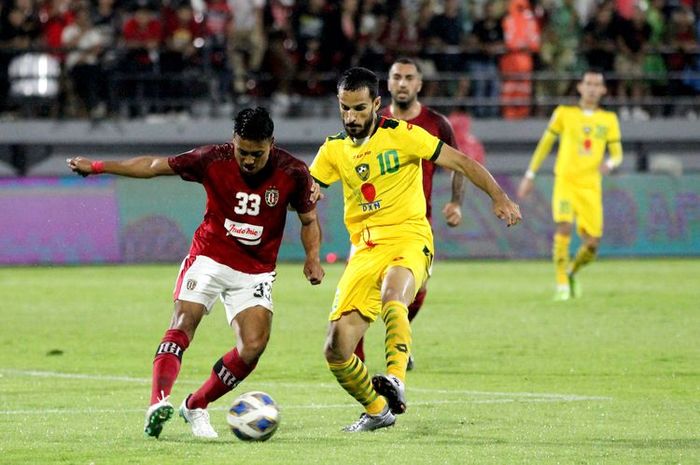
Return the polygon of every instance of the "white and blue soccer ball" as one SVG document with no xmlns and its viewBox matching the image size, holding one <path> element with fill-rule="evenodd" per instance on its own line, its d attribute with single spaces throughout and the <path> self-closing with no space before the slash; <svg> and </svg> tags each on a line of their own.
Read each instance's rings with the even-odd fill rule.
<svg viewBox="0 0 700 465">
<path fill-rule="evenodd" d="M 274 434 L 278 427 L 280 420 L 280 414 L 279 409 L 276 403 L 269 394 L 259 391 L 252 391 L 243 394 L 236 398 L 229 410 L 227 417 L 227 421 L 233 433 L 240 439 L 246 441 L 264 441 L 270 438 Z"/>
</svg>

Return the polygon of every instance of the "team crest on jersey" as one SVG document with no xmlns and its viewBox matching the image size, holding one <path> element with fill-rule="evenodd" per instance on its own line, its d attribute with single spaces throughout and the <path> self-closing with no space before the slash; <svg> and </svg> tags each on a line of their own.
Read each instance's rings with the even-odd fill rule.
<svg viewBox="0 0 700 465">
<path fill-rule="evenodd" d="M 265 201 L 268 206 L 273 207 L 278 203 L 279 199 L 279 190 L 275 188 L 270 188 L 265 191 Z"/>
<path fill-rule="evenodd" d="M 369 177 L 370 171 L 369 164 L 364 163 L 355 167 L 355 171 L 362 181 L 366 181 Z"/>
<path fill-rule="evenodd" d="M 195 289 L 197 285 L 197 281 L 192 279 L 188 279 L 190 280 L 187 280 L 186 285 L 187 290 L 191 290 L 190 291 Z"/>
</svg>

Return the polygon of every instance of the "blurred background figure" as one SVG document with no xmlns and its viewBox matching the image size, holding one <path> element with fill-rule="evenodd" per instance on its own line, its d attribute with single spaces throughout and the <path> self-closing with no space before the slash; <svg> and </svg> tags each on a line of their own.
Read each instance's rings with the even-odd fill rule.
<svg viewBox="0 0 700 465">
<path fill-rule="evenodd" d="M 531 74 L 534 68 L 534 60 L 533 55 L 540 50 L 540 30 L 529 4 L 528 0 L 510 0 L 507 14 L 503 20 L 503 27 L 506 53 L 501 57 L 500 69 L 503 74 L 503 83 L 501 95 L 503 106 L 502 116 L 508 119 L 518 119 L 527 117 L 530 113 L 530 107 L 532 95 L 532 85 Z"/>
<path fill-rule="evenodd" d="M 81 105 L 77 115 L 87 115 L 93 119 L 103 118 L 106 114 L 105 96 L 103 95 L 104 85 L 103 72 L 100 61 L 106 45 L 106 38 L 92 22 L 91 14 L 88 3 L 76 3 L 73 11 L 74 15 L 74 22 L 62 30 L 62 46 L 72 50 L 66 55 L 65 65 L 71 78 L 72 85 L 71 90 L 78 97 Z"/>
</svg>

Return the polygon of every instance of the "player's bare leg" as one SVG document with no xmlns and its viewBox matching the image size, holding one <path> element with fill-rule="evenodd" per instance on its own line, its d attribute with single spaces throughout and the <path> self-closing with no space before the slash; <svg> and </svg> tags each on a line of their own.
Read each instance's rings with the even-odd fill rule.
<svg viewBox="0 0 700 465">
<path fill-rule="evenodd" d="M 197 303 L 177 300 L 170 325 L 157 349 L 153 365 L 152 380 L 151 403 L 146 413 L 144 432 L 147 436 L 157 437 L 161 434 L 164 424 L 172 417 L 174 409 L 169 400 L 170 393 L 179 373 L 183 355 L 194 335 L 197 327 L 205 313 L 206 309 L 204 305 Z"/>
<path fill-rule="evenodd" d="M 223 355 L 214 365 L 210 376 L 199 389 L 185 399 L 180 407 L 180 414 L 186 422 L 190 423 L 194 435 L 198 437 L 213 438 L 218 436 L 211 426 L 208 413 L 206 409 L 208 405 L 232 390 L 253 371 L 269 340 L 272 318 L 272 314 L 267 308 L 258 305 L 249 308 L 237 314 L 231 323 L 232 327 L 236 334 L 237 344 L 233 350 Z"/>
<path fill-rule="evenodd" d="M 556 224 L 552 247 L 552 258 L 555 266 L 556 288 L 554 298 L 555 301 L 565 301 L 569 299 L 571 295 L 569 280 L 570 251 L 569 250 L 573 228 L 572 223 L 565 222 L 561 222 Z"/>
<path fill-rule="evenodd" d="M 358 432 L 369 431 L 394 425 L 395 419 L 384 398 L 378 395 L 372 386 L 366 366 L 353 351 L 369 326 L 369 321 L 356 311 L 352 311 L 342 315 L 339 319 L 330 323 L 324 351 L 329 368 L 343 388 L 364 407 L 365 411 L 356 422 L 344 428 L 345 432 Z"/>
</svg>

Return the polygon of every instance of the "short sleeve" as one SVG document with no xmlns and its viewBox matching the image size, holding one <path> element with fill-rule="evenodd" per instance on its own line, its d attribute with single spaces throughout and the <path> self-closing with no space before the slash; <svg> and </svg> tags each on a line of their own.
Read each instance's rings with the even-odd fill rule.
<svg viewBox="0 0 700 465">
<path fill-rule="evenodd" d="M 292 172 L 291 176 L 295 185 L 292 191 L 293 193 L 289 204 L 299 213 L 306 213 L 314 209 L 314 204 L 310 201 L 312 181 L 311 176 L 307 167 L 303 162 L 299 162 Z"/>
<path fill-rule="evenodd" d="M 328 143 L 326 141 L 319 149 L 310 167 L 310 175 L 325 187 L 339 180 L 340 176 L 336 166 L 331 157 Z"/>
<path fill-rule="evenodd" d="M 168 158 L 168 163 L 175 173 L 179 175 L 183 180 L 202 183 L 206 172 L 207 167 L 216 152 L 217 146 L 211 145 L 196 148 L 178 155 L 174 156 Z"/>
<path fill-rule="evenodd" d="M 406 146 L 414 148 L 413 152 L 420 158 L 435 161 L 439 155 L 444 142 L 419 126 L 406 124 L 405 130 L 406 138 Z"/>
</svg>

